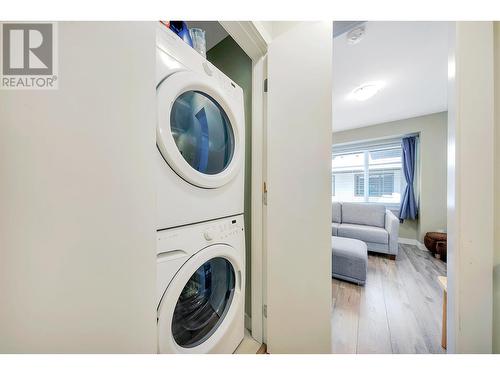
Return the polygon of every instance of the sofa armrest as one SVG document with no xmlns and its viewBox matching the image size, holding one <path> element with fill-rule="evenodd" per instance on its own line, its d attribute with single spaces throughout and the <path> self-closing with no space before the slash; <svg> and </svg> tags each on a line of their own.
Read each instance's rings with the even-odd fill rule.
<svg viewBox="0 0 500 375">
<path fill-rule="evenodd" d="M 389 210 L 386 210 L 385 221 L 385 229 L 387 230 L 389 237 L 389 254 L 397 255 L 398 251 L 399 224 L 399 219 L 395 216 L 393 212 Z"/>
</svg>

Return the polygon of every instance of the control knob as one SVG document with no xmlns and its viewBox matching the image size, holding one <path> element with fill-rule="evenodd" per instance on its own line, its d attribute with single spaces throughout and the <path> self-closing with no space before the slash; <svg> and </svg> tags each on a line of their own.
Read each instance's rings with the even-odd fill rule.
<svg viewBox="0 0 500 375">
<path fill-rule="evenodd" d="M 213 234 L 213 232 L 209 230 L 208 230 L 204 232 L 204 238 L 208 241 L 212 241 L 214 237 Z"/>
</svg>

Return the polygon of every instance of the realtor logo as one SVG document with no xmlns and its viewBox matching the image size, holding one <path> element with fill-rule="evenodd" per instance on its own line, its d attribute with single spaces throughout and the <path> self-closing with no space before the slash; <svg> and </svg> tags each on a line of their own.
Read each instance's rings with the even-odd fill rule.
<svg viewBox="0 0 500 375">
<path fill-rule="evenodd" d="M 7 89 L 52 89 L 57 88 L 56 55 L 56 43 L 57 39 L 55 33 L 56 25 L 51 23 L 4 23 L 1 28 L 2 32 L 2 49 L 1 47 L 2 56 L 1 60 L 2 64 L 0 84 L 0 88 Z"/>
</svg>

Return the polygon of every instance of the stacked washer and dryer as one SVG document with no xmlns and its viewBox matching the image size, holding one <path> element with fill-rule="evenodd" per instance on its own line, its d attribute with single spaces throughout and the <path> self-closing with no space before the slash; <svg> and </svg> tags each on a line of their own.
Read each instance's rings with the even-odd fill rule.
<svg viewBox="0 0 500 375">
<path fill-rule="evenodd" d="M 245 251 L 243 212 L 244 208 L 244 138 L 245 132 L 243 90 L 167 28 L 158 26 L 156 47 L 158 121 L 156 138 L 158 151 L 156 159 L 158 184 L 157 199 L 157 296 L 158 353 L 232 353 L 243 339 L 244 331 Z"/>
</svg>

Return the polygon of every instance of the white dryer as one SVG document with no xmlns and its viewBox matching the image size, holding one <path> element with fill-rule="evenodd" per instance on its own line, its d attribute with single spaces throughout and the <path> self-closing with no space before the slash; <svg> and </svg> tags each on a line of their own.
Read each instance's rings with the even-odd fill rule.
<svg viewBox="0 0 500 375">
<path fill-rule="evenodd" d="M 158 112 L 156 140 L 158 150 L 156 159 L 158 180 L 157 200 L 158 204 L 158 230 L 235 215 L 243 213 L 244 201 L 244 138 L 245 132 L 243 90 L 166 27 L 159 25 L 157 32 L 156 62 L 157 66 L 157 102 Z"/>
<path fill-rule="evenodd" d="M 158 232 L 157 245 L 157 301 L 158 353 L 188 353 L 192 354 L 211 353 L 232 353 L 243 339 L 244 329 L 245 247 L 243 215 L 191 225 Z"/>
</svg>

